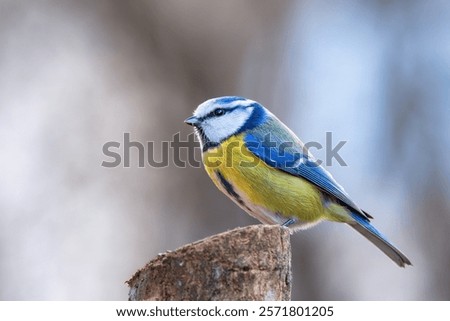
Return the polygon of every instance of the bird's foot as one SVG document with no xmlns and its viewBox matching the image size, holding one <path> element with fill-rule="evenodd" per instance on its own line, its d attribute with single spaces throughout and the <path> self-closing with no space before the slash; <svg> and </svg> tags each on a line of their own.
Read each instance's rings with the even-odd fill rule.
<svg viewBox="0 0 450 321">
<path fill-rule="evenodd" d="M 281 226 L 286 227 L 288 227 L 296 222 L 296 219 L 292 218 L 289 219 L 282 224 Z"/>
</svg>

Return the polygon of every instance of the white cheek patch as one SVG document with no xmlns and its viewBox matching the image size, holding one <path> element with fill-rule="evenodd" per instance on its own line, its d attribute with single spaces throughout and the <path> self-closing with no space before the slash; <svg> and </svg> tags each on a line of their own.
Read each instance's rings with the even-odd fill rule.
<svg viewBox="0 0 450 321">
<path fill-rule="evenodd" d="M 205 134 L 210 141 L 218 143 L 226 139 L 234 134 L 246 123 L 250 116 L 254 108 L 248 107 L 249 108 L 236 109 L 221 116 L 205 120 L 202 125 L 202 128 Z"/>
</svg>

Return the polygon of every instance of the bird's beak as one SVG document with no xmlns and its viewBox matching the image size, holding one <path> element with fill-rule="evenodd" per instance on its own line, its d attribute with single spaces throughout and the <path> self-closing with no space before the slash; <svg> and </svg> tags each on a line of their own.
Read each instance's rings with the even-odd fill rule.
<svg viewBox="0 0 450 321">
<path fill-rule="evenodd" d="M 185 123 L 192 126 L 198 126 L 200 124 L 200 120 L 196 117 L 194 116 L 192 116 L 184 120 Z"/>
</svg>

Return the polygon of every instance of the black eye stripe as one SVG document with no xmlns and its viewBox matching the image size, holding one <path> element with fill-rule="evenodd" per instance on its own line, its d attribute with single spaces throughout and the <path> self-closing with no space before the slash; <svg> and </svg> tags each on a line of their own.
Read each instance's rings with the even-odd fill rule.
<svg viewBox="0 0 450 321">
<path fill-rule="evenodd" d="M 221 116 L 231 111 L 231 109 L 217 108 L 209 113 L 206 117 L 207 118 L 209 118 Z"/>
<path fill-rule="evenodd" d="M 217 108 L 206 115 L 200 118 L 201 122 L 202 121 L 209 118 L 218 117 L 226 114 L 235 110 L 235 109 L 242 108 L 244 107 L 242 106 L 235 106 L 237 107 L 229 108 L 220 108 L 222 107 Z M 217 110 L 221 110 L 224 112 L 219 115 L 216 115 Z M 250 106 L 246 106 L 243 108 L 255 107 L 252 105 L 248 105 Z"/>
<path fill-rule="evenodd" d="M 202 119 L 206 119 L 215 117 L 219 117 L 226 114 L 226 113 L 230 112 L 236 108 L 229 109 L 219 108 L 218 108 L 212 111 L 208 114 L 206 116 L 202 117 Z"/>
</svg>

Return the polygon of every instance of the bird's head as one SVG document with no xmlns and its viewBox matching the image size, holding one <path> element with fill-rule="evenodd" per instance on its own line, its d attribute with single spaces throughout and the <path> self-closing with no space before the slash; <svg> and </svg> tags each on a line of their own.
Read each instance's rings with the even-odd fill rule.
<svg viewBox="0 0 450 321">
<path fill-rule="evenodd" d="M 198 136 L 201 142 L 203 149 L 217 145 L 232 136 L 240 133 L 246 130 L 254 128 L 264 122 L 269 112 L 261 105 L 255 101 L 240 97 L 232 96 L 226 96 L 217 98 L 209 99 L 198 106 L 193 115 L 185 120 L 187 124 L 195 127 Z"/>
</svg>

